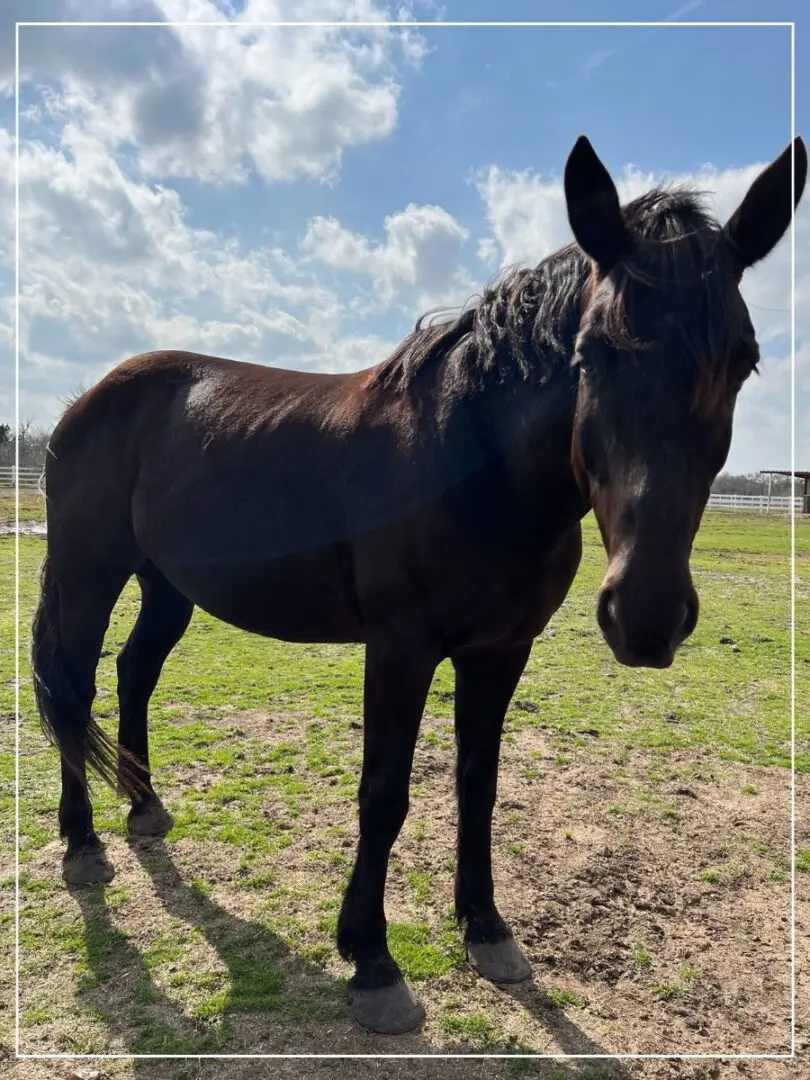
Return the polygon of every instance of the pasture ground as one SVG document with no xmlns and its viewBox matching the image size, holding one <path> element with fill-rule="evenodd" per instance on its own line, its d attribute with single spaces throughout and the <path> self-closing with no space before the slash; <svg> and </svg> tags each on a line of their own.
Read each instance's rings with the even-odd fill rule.
<svg viewBox="0 0 810 1080">
<path fill-rule="evenodd" d="M 126 842 L 124 806 L 111 792 L 95 787 L 96 819 L 118 873 L 111 886 L 66 892 L 59 875 L 57 758 L 37 729 L 27 669 L 23 666 L 21 754 L 21 1047 L 28 1053 L 447 1053 L 784 1052 L 790 1016 L 789 525 L 787 518 L 709 513 L 696 543 L 692 566 L 702 603 L 700 625 L 669 672 L 629 671 L 613 662 L 594 622 L 594 599 L 605 561 L 592 520 L 586 522 L 585 558 L 572 593 L 536 646 L 508 717 L 495 826 L 495 872 L 500 906 L 534 965 L 535 981 L 506 993 L 478 980 L 467 967 L 451 915 L 454 854 L 452 683 L 446 664 L 437 674 L 416 756 L 410 814 L 392 859 L 387 901 L 393 951 L 429 1013 L 421 1032 L 395 1039 L 365 1035 L 350 1022 L 344 999 L 349 968 L 337 958 L 332 933 L 356 838 L 355 794 L 360 760 L 361 649 L 335 646 L 293 646 L 250 637 L 196 612 L 190 630 L 171 657 L 153 701 L 151 731 L 156 784 L 177 823 L 165 841 Z M 768 1062 L 338 1061 L 10 1061 L 13 1041 L 13 627 L 13 537 L 0 540 L 0 603 L 3 833 L 0 878 L 0 1043 L 18 1080 L 78 1076 L 149 1080 L 311 1076 L 540 1077 L 546 1080 L 724 1079 L 785 1080 L 809 1075 L 808 893 L 810 858 L 808 706 L 810 685 L 810 524 L 797 528 L 797 841 L 798 1047 L 805 1064 Z M 136 589 L 128 588 L 115 611 L 100 668 L 96 713 L 112 732 L 116 726 L 114 658 L 135 619 Z M 44 545 L 38 538 L 21 541 L 22 631 L 30 625 Z M 36 494 L 25 503 L 23 520 L 40 517 Z"/>
<path fill-rule="evenodd" d="M 22 489 L 20 493 L 20 517 L 21 523 L 36 523 L 44 521 L 45 517 L 43 499 L 39 492 L 34 489 Z M 15 519 L 15 490 L 5 487 L 0 487 L 0 528 L 7 528 L 14 525 Z"/>
</svg>

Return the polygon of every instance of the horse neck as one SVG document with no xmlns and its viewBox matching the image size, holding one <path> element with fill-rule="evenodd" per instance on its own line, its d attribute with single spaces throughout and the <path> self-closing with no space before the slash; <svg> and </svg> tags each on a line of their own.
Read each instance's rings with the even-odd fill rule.
<svg viewBox="0 0 810 1080">
<path fill-rule="evenodd" d="M 555 370 L 546 382 L 511 380 L 482 394 L 484 427 L 501 460 L 509 483 L 531 515 L 546 516 L 550 514 L 566 528 L 587 514 L 588 506 L 577 485 L 571 461 L 571 448 L 578 383 L 576 373 L 566 363 Z"/>
</svg>

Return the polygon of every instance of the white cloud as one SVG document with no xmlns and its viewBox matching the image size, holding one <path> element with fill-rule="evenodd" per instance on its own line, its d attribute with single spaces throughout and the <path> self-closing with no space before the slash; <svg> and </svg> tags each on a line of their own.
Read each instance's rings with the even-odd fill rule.
<svg viewBox="0 0 810 1080">
<path fill-rule="evenodd" d="M 459 257 L 469 233 L 447 211 L 437 206 L 409 204 L 404 210 L 386 217 L 384 223 L 385 241 L 376 245 L 365 237 L 349 230 L 334 218 L 313 218 L 301 243 L 301 250 L 311 259 L 328 265 L 347 274 L 359 274 L 371 279 L 373 292 L 362 300 L 360 308 L 369 311 L 386 310 L 398 301 L 410 311 L 460 303 L 475 286 L 460 266 Z"/>
<path fill-rule="evenodd" d="M 302 353 L 294 358 L 296 366 L 331 372 L 351 372 L 361 370 L 377 364 L 391 353 L 397 345 L 399 341 L 374 334 L 347 334 L 324 343 L 315 351 Z M 285 359 L 283 355 L 278 362 L 280 367 L 285 365 Z"/>
<path fill-rule="evenodd" d="M 490 237 L 485 237 L 479 240 L 477 251 L 478 259 L 490 270 L 496 270 L 499 260 L 499 252 L 498 245 L 494 238 Z"/>
<path fill-rule="evenodd" d="M 41 393 L 43 381 L 59 385 L 60 396 L 80 384 L 89 385 L 124 356 L 151 347 L 179 347 L 271 362 L 321 353 L 339 329 L 339 306 L 335 295 L 281 251 L 271 248 L 246 250 L 208 230 L 189 226 L 184 205 L 176 191 L 134 179 L 110 156 L 103 143 L 70 124 L 59 147 L 25 144 L 20 160 L 21 336 L 23 413 L 29 392 L 52 403 L 59 398 Z M 6 206 L 14 173 L 11 138 L 0 133 L 0 201 Z M 10 386 L 3 391 L 4 411 L 11 411 Z"/>
<path fill-rule="evenodd" d="M 312 180 L 331 183 L 338 177 L 345 150 L 388 137 L 396 127 L 401 86 L 400 66 L 417 68 L 425 51 L 423 38 L 413 30 L 381 27 L 357 30 L 242 25 L 257 20 L 356 19 L 381 23 L 393 13 L 375 0 L 355 0 L 348 6 L 335 0 L 250 0 L 229 27 L 103 28 L 24 28 L 21 40 L 21 68 L 24 81 L 48 87 L 47 106 L 56 117 L 69 116 L 112 150 L 128 149 L 145 176 L 223 182 L 243 181 L 252 171 L 269 181 Z M 87 18 L 104 11 L 104 17 L 186 21 L 223 20 L 224 10 L 208 0 L 128 0 L 106 9 L 95 0 L 80 10 L 74 1 L 72 15 Z M 33 16 L 17 3 L 6 10 L 6 19 Z M 6 50 L 4 86 L 9 89 L 11 55 Z"/>
<path fill-rule="evenodd" d="M 751 378 L 741 394 L 735 415 L 732 471 L 754 471 L 764 468 L 788 468 L 790 464 L 790 420 L 789 413 L 791 374 L 790 352 L 788 348 L 783 353 L 766 355 L 761 367 L 762 376 Z M 810 428 L 804 419 L 810 408 L 810 340 L 801 345 L 797 344 L 795 359 L 796 407 L 795 455 L 797 468 L 805 469 L 810 461 Z"/>
<path fill-rule="evenodd" d="M 123 356 L 152 347 L 178 347 L 291 366 L 344 370 L 380 361 L 394 344 L 375 334 L 340 335 L 346 306 L 298 256 L 270 246 L 244 247 L 208 229 L 190 226 L 182 198 L 170 184 L 178 177 L 237 184 L 253 171 L 264 181 L 335 180 L 346 149 L 387 136 L 396 127 L 401 69 L 418 69 L 427 47 L 414 30 L 349 30 L 252 28 L 32 28 L 24 30 L 21 51 L 23 80 L 29 87 L 23 118 L 46 134 L 47 144 L 24 141 L 20 163 L 21 315 L 21 409 L 51 420 L 66 393 L 91 384 Z M 4 6 L 0 19 L 81 18 L 205 20 L 231 16 L 238 22 L 281 19 L 358 19 L 378 23 L 396 14 L 377 0 L 251 0 L 238 15 L 205 0 L 66 0 L 57 11 L 47 0 Z M 10 133 L 0 127 L 0 272 L 13 262 L 13 147 Z M 6 301 L 0 311 L 0 351 L 9 358 L 0 377 L 0 409 L 12 416 L 12 304 Z M 0 34 L 0 92 L 10 92 L 13 52 L 1 46 L 14 36 Z"/>
<path fill-rule="evenodd" d="M 573 239 L 567 219 L 564 193 L 561 178 L 547 178 L 530 171 L 511 171 L 491 166 L 475 175 L 474 181 L 485 206 L 486 217 L 502 256 L 502 266 L 519 261 L 532 264 Z M 755 164 L 737 169 L 717 170 L 709 166 L 699 171 L 668 176 L 642 171 L 630 164 L 616 181 L 622 203 L 638 197 L 661 182 L 686 183 L 708 193 L 710 206 L 723 221 L 731 214 L 760 170 L 764 165 Z"/>
</svg>

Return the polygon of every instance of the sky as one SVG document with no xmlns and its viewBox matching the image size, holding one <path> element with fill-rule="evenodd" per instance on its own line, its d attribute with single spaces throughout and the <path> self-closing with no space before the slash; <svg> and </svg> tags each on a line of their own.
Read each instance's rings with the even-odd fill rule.
<svg viewBox="0 0 810 1080">
<path fill-rule="evenodd" d="M 91 385 L 128 355 L 154 348 L 179 348 L 281 366 L 332 372 L 360 369 L 382 361 L 426 309 L 463 304 L 508 264 L 537 262 L 571 239 L 560 182 L 565 159 L 579 134 L 586 134 L 614 176 L 624 201 L 662 181 L 685 180 L 703 189 L 720 220 L 727 220 L 759 172 L 790 140 L 790 30 L 776 27 L 384 27 L 386 20 L 796 20 L 796 130 L 810 138 L 810 111 L 801 67 L 810 70 L 810 21 L 803 0 L 749 0 L 636 0 L 632 2 L 418 0 L 5 0 L 0 15 L 0 231 L 0 421 L 14 418 L 14 21 L 182 21 L 184 27 L 25 27 L 20 29 L 20 417 L 50 425 L 59 416 L 67 396 Z M 790 243 L 787 237 L 771 257 L 744 277 L 743 288 L 758 334 L 763 362 L 740 396 L 728 469 L 737 473 L 790 466 Z M 796 467 L 810 468 L 810 193 L 796 219 Z M 374 22 L 373 28 L 250 27 L 248 22 L 329 19 Z M 221 18 L 236 25 L 219 28 L 187 25 Z"/>
</svg>

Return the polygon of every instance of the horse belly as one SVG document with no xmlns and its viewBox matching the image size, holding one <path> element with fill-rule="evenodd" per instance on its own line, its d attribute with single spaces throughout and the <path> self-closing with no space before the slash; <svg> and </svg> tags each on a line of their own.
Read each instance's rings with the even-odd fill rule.
<svg viewBox="0 0 810 1080">
<path fill-rule="evenodd" d="M 359 642 L 363 640 L 363 630 L 350 576 L 345 571 L 342 558 L 334 552 L 322 552 L 279 559 L 257 567 L 225 563 L 217 566 L 215 572 L 203 572 L 186 562 L 167 559 L 156 561 L 159 568 L 172 584 L 199 607 L 220 620 L 258 635 L 294 642 Z"/>
<path fill-rule="evenodd" d="M 251 632 L 278 639 L 303 642 L 349 642 L 362 640 L 362 628 L 354 584 L 354 558 L 350 544 L 337 538 L 336 509 L 325 493 L 317 500 L 304 490 L 287 490 L 274 472 L 262 479 L 233 468 L 222 472 L 214 483 L 211 465 L 197 462 L 196 471 L 175 480 L 160 476 L 159 461 L 143 465 L 132 505 L 133 530 L 141 551 L 185 597 L 218 619 Z"/>
</svg>

